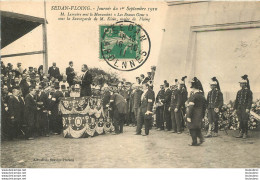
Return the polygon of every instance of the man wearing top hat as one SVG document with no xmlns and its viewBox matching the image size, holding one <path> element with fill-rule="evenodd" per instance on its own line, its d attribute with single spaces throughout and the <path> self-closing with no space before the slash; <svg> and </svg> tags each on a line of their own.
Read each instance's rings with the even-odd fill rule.
<svg viewBox="0 0 260 180">
<path fill-rule="evenodd" d="M 211 91 L 208 92 L 207 99 L 207 104 L 208 116 L 209 126 L 207 135 L 205 136 L 206 138 L 211 137 L 217 137 L 218 135 L 218 124 L 219 116 L 218 114 L 223 105 L 223 95 L 220 89 L 220 86 L 218 80 L 215 78 L 217 77 L 213 77 L 211 82 L 210 85 Z M 214 122 L 214 130 L 213 135 L 211 131 L 213 125 Z"/>
<path fill-rule="evenodd" d="M 241 130 L 237 138 L 247 138 L 248 130 L 248 123 L 250 112 L 250 111 L 252 104 L 253 94 L 250 88 L 249 80 L 247 75 L 243 75 L 245 76 L 242 76 L 242 80 L 238 83 L 240 83 L 241 91 L 240 89 L 237 93 L 235 102 L 234 107 L 236 114 L 237 112 L 238 119 L 240 123 L 240 128 Z"/>
</svg>

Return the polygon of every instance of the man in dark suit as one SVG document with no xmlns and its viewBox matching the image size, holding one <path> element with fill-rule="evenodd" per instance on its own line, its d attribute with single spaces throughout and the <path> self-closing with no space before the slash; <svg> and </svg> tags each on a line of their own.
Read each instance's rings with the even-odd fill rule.
<svg viewBox="0 0 260 180">
<path fill-rule="evenodd" d="M 181 94 L 180 90 L 179 90 L 177 85 L 174 85 L 173 87 L 173 91 L 172 91 L 170 107 L 169 109 L 171 113 L 172 126 L 173 130 L 172 132 L 175 133 L 177 132 L 179 135 L 181 132 L 181 109 L 180 111 L 181 103 Z"/>
<path fill-rule="evenodd" d="M 87 96 L 91 96 L 92 93 L 91 92 L 92 76 L 89 72 L 88 70 L 88 66 L 85 64 L 83 64 L 82 67 L 82 71 L 83 73 L 81 81 L 81 87 L 80 96 L 82 97 Z"/>
<path fill-rule="evenodd" d="M 65 96 L 63 94 L 59 89 L 60 89 L 59 84 L 59 82 L 55 82 L 54 86 L 55 90 L 55 91 L 50 99 L 51 100 L 50 105 L 51 103 L 51 111 L 52 119 L 53 131 L 54 135 L 57 135 L 61 134 L 62 128 L 62 117 L 60 113 L 59 112 L 59 107 L 60 99 Z"/>
<path fill-rule="evenodd" d="M 41 109 L 37 110 L 36 118 L 37 118 L 38 131 L 40 135 L 48 137 L 49 136 L 48 127 L 48 114 L 47 110 L 48 104 L 48 98 L 47 93 L 45 93 L 41 86 L 37 86 L 36 88 L 38 91 L 36 95 L 37 108 L 38 107 Z"/>
<path fill-rule="evenodd" d="M 50 76 L 50 78 L 53 77 L 56 79 L 60 80 L 61 78 L 60 72 L 58 67 L 56 67 L 56 63 L 54 62 L 52 67 L 49 68 L 48 73 Z"/>
<path fill-rule="evenodd" d="M 69 63 L 69 67 L 66 68 L 67 81 L 69 84 L 69 86 L 71 86 L 75 83 L 72 82 L 74 82 L 73 78 L 74 80 L 75 74 L 73 66 L 73 62 L 71 60 Z"/>
<path fill-rule="evenodd" d="M 145 136 L 149 135 L 150 123 L 150 122 L 152 118 L 152 112 L 154 100 L 155 100 L 154 95 L 152 91 L 147 83 L 144 83 L 143 85 L 143 89 L 144 91 L 141 97 L 141 103 L 139 107 L 139 113 L 136 132 L 136 135 L 141 135 L 141 128 L 142 130 L 143 123 L 145 126 L 145 131 L 142 135 Z"/>
<path fill-rule="evenodd" d="M 113 120 L 115 128 L 115 134 L 123 133 L 123 127 L 125 116 L 127 112 L 127 103 L 123 96 L 119 94 L 114 92 L 111 96 L 110 101 L 110 105 L 109 105 L 112 109 Z"/>
<path fill-rule="evenodd" d="M 166 122 L 166 127 L 168 131 L 170 131 L 172 127 L 171 119 L 171 115 L 169 110 L 168 110 L 170 106 L 171 98 L 172 91 L 169 88 L 169 83 L 167 82 L 164 83 L 165 91 L 165 97 L 163 101 L 162 101 L 164 104 L 164 122 Z"/>
<path fill-rule="evenodd" d="M 164 107 L 162 101 L 163 101 L 165 97 L 164 98 L 165 94 L 164 85 L 161 85 L 160 87 L 160 91 L 158 93 L 156 97 L 156 121 L 158 122 L 156 122 L 158 130 L 157 128 L 158 132 L 159 131 L 164 129 L 163 120 L 163 115 Z"/>
<path fill-rule="evenodd" d="M 20 83 L 20 87 L 22 92 L 23 97 L 25 98 L 27 95 L 28 93 L 29 95 L 29 89 L 31 85 L 31 80 L 30 76 L 27 76 L 26 79 L 27 80 Z"/>
<path fill-rule="evenodd" d="M 181 116 L 182 120 L 181 118 L 182 123 L 181 121 L 182 130 L 184 130 L 185 124 L 185 118 L 184 118 L 186 114 L 186 109 L 185 104 L 188 98 L 188 94 L 187 89 L 185 83 L 185 79 L 188 77 L 186 76 L 182 77 L 182 78 L 179 85 L 179 89 L 181 93 L 181 106 L 180 108 L 181 112 Z"/>
<path fill-rule="evenodd" d="M 25 99 L 25 103 L 24 116 L 26 124 L 28 127 L 28 131 L 26 137 L 27 135 L 28 140 L 33 140 L 35 125 L 36 115 L 36 111 L 40 109 L 38 108 L 36 102 L 34 98 L 35 94 L 36 94 L 35 89 L 34 90 L 31 86 L 29 89 L 29 94 L 26 95 Z"/>
<path fill-rule="evenodd" d="M 133 100 L 132 101 L 133 105 L 132 106 L 134 114 L 134 125 L 137 125 L 137 121 L 138 117 L 139 107 L 141 103 L 141 98 L 143 91 L 142 92 L 141 87 L 142 86 L 138 85 L 137 84 L 136 89 L 133 94 L 133 98 L 132 96 Z"/>
<path fill-rule="evenodd" d="M 9 112 L 11 119 L 11 133 L 10 131 L 11 136 L 10 137 L 11 139 L 16 138 L 19 134 L 20 128 L 22 124 L 23 120 L 23 115 L 24 105 L 23 101 L 19 98 L 19 90 L 17 89 L 13 89 L 12 92 L 13 95 L 10 98 L 8 104 Z"/>
</svg>

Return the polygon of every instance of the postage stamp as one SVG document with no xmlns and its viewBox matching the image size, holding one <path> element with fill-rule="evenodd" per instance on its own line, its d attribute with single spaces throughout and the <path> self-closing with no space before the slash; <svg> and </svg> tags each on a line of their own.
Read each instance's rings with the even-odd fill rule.
<svg viewBox="0 0 260 180">
<path fill-rule="evenodd" d="M 131 71 L 137 69 L 145 63 L 149 56 L 151 48 L 151 43 L 150 38 L 147 32 L 139 25 L 133 22 L 129 21 L 120 21 L 112 25 L 100 25 L 100 53 L 99 55 L 100 59 L 104 59 L 110 66 L 118 70 L 123 71 Z"/>
</svg>

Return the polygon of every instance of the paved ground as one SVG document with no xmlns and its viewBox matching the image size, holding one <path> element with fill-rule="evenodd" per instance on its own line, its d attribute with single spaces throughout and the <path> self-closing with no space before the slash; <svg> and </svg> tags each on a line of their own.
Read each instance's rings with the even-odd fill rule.
<svg viewBox="0 0 260 180">
<path fill-rule="evenodd" d="M 179 135 L 168 132 L 152 130 L 150 136 L 139 136 L 133 135 L 135 128 L 126 126 L 124 134 L 116 135 L 107 134 L 91 138 L 77 139 L 64 139 L 61 135 L 48 137 L 40 137 L 33 141 L 20 140 L 12 141 L 6 141 L 2 142 L 1 157 L 1 168 L 19 168 L 23 167 L 32 168 L 95 168 L 101 167 L 118 168 L 187 168 L 234 168 L 259 167 L 260 161 L 259 157 L 260 139 L 260 131 L 250 131 L 250 136 L 247 140 L 234 138 L 237 132 L 231 130 L 227 136 L 224 132 L 220 132 L 220 136 L 216 138 L 207 139 L 203 145 L 198 147 L 191 147 L 187 145 L 191 141 L 189 136 L 185 133 Z"/>
</svg>

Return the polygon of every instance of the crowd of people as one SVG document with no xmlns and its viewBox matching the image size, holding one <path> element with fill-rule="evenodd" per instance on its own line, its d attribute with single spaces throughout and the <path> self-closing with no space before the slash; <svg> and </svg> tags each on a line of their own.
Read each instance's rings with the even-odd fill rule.
<svg viewBox="0 0 260 180">
<path fill-rule="evenodd" d="M 80 91 L 80 96 L 91 96 L 91 89 L 92 77 L 88 70 L 88 66 L 84 64 L 82 66 L 82 73 L 81 77 L 77 77 L 73 67 L 73 62 L 71 61 L 68 68 L 66 68 L 66 74 L 61 74 L 59 69 L 54 62 L 49 69 L 47 74 L 43 73 L 43 65 L 38 68 L 29 67 L 28 70 L 22 68 L 22 64 L 18 62 L 16 68 L 9 62 L 6 67 L 2 61 L 1 64 L 1 120 L 2 139 L 12 140 L 21 137 L 25 137 L 29 140 L 33 140 L 37 136 L 48 136 L 51 134 L 57 135 L 62 133 L 62 122 L 61 115 L 58 109 L 60 98 L 65 97 L 69 97 L 71 92 L 78 90 Z"/>
<path fill-rule="evenodd" d="M 181 134 L 187 127 L 192 138 L 191 146 L 197 146 L 204 142 L 204 137 L 201 132 L 202 125 L 202 121 L 206 115 L 209 122 L 206 138 L 214 136 L 218 136 L 218 125 L 219 117 L 223 104 L 223 97 L 217 77 L 213 77 L 210 84 L 211 90 L 205 96 L 202 84 L 197 77 L 193 78 L 191 84 L 191 92 L 188 93 L 185 81 L 187 75 L 178 80 L 177 78 L 171 86 L 166 80 L 160 85 L 160 90 L 156 95 L 153 89 L 153 84 L 156 67 L 152 66 L 151 71 L 136 77 L 136 83 L 131 83 L 124 80 L 114 83 L 105 83 L 99 86 L 100 95 L 102 99 L 103 109 L 106 115 L 112 118 L 115 128 L 114 134 L 118 134 L 123 133 L 123 126 L 131 126 L 136 127 L 135 135 L 140 135 L 147 136 L 153 125 L 154 118 L 157 131 L 165 130 L 174 133 Z M 61 74 L 59 69 L 54 62 L 50 68 L 49 66 L 48 74 L 43 74 L 43 66 L 36 68 L 30 67 L 24 70 L 20 62 L 15 69 L 11 63 L 5 64 L 1 61 L 1 82 L 2 138 L 11 140 L 22 136 L 30 140 L 34 139 L 37 136 L 48 136 L 62 133 L 62 119 L 58 108 L 59 104 L 60 98 L 73 96 L 73 92 L 77 90 L 81 91 L 79 97 L 90 96 L 94 94 L 92 74 L 89 72 L 87 64 L 82 65 L 82 75 L 78 77 L 73 67 L 73 62 L 71 61 L 66 69 L 66 74 Z M 238 92 L 234 105 L 235 110 L 240 123 L 240 134 L 236 137 L 241 138 L 247 138 L 249 113 L 252 105 L 253 94 L 250 88 L 248 76 L 244 74 L 240 83 L 241 88 Z"/>
</svg>

